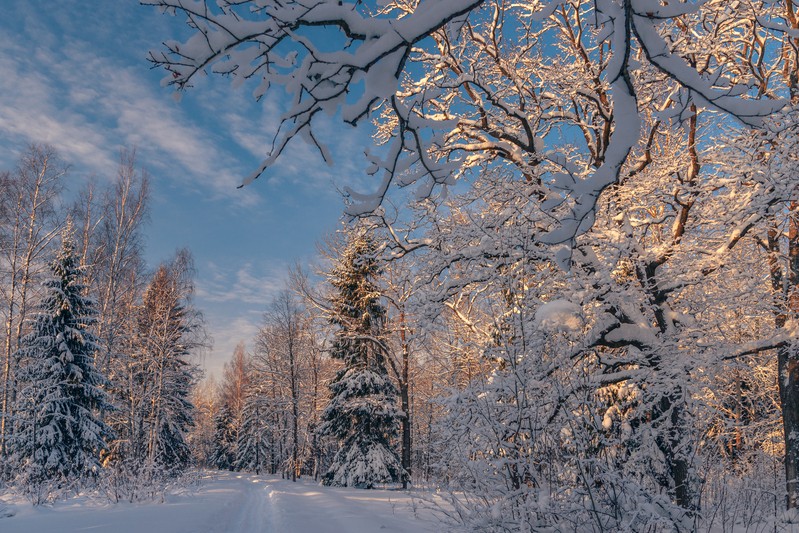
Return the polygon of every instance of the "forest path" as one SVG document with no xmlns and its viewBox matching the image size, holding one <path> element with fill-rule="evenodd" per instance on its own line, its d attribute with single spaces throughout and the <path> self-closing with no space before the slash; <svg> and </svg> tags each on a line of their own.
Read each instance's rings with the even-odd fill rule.
<svg viewBox="0 0 799 533">
<path fill-rule="evenodd" d="M 86 497 L 75 498 L 49 506 L 33 507 L 19 499 L 12 503 L 15 516 L 0 519 L 0 533 L 41 533 L 55 531 L 60 533 L 97 532 L 130 533 L 417 533 L 432 532 L 441 529 L 430 518 L 430 511 L 422 512 L 428 520 L 417 520 L 411 507 L 412 500 L 409 494 L 400 491 L 368 490 L 323 487 L 311 481 L 299 480 L 295 483 L 275 477 L 229 472 L 211 472 L 206 474 L 202 487 L 196 491 L 167 496 L 163 503 L 109 504 Z"/>
<path fill-rule="evenodd" d="M 267 481 L 269 489 L 270 524 L 272 528 L 263 530 L 270 533 L 296 532 L 329 533 L 383 533 L 432 532 L 438 530 L 432 522 L 419 520 L 413 516 L 411 499 L 407 493 L 396 491 L 348 489 L 323 487 L 316 483 L 300 480 L 296 483 L 272 478 Z"/>
</svg>

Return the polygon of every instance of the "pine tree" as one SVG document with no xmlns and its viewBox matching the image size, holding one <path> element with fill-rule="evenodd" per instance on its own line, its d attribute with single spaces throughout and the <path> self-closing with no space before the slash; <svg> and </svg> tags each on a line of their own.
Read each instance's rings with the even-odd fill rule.
<svg viewBox="0 0 799 533">
<path fill-rule="evenodd" d="M 45 294 L 32 325 L 32 331 L 23 338 L 17 357 L 24 365 L 19 375 L 21 390 L 16 432 L 10 442 L 12 460 L 18 467 L 18 481 L 30 487 L 41 487 L 46 481 L 62 486 L 74 481 L 96 476 L 100 468 L 100 454 L 107 449 L 107 441 L 111 436 L 111 430 L 98 416 L 99 409 L 112 410 L 106 394 L 101 388 L 108 382 L 95 368 L 94 361 L 97 343 L 89 328 L 94 324 L 96 312 L 92 301 L 84 295 L 85 287 L 81 284 L 82 274 L 75 252 L 70 222 L 62 234 L 61 249 L 51 267 L 54 278 L 44 284 Z M 39 492 L 35 504 L 48 497 Z"/>
<path fill-rule="evenodd" d="M 330 356 L 345 363 L 330 385 L 331 399 L 323 413 L 320 434 L 335 437 L 339 443 L 339 448 L 328 471 L 323 478 L 323 484 L 371 489 L 375 483 L 400 482 L 404 475 L 399 458 L 392 444 L 401 413 L 396 406 L 397 390 L 388 377 L 385 363 L 383 335 L 385 310 L 380 301 L 380 294 L 373 279 L 380 271 L 374 256 L 374 247 L 370 238 L 362 232 L 353 236 L 330 275 L 330 281 L 336 292 L 332 299 L 331 323 L 337 328 Z"/>
</svg>

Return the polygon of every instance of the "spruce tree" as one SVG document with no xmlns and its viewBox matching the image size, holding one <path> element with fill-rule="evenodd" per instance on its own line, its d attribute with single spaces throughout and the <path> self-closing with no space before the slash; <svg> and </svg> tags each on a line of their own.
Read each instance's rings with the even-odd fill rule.
<svg viewBox="0 0 799 533">
<path fill-rule="evenodd" d="M 392 444 L 396 436 L 397 423 L 402 414 L 396 407 L 397 390 L 389 378 L 385 363 L 384 325 L 386 312 L 380 301 L 380 294 L 374 280 L 379 273 L 379 266 L 374 256 L 374 245 L 367 234 L 360 232 L 351 237 L 330 276 L 330 282 L 335 290 L 332 299 L 331 323 L 337 328 L 330 353 L 332 357 L 343 362 L 343 367 L 330 384 L 331 398 L 322 415 L 320 434 L 334 437 L 338 440 L 339 448 L 328 471 L 323 477 L 323 484 L 329 485 L 371 488 L 377 483 L 400 482 L 404 475 L 399 458 Z"/>
<path fill-rule="evenodd" d="M 218 469 L 234 470 L 236 461 L 236 449 L 237 439 L 233 417 L 230 408 L 227 404 L 224 403 L 214 418 L 214 424 L 215 428 L 214 437 L 214 447 L 212 455 L 212 465 Z"/>
<path fill-rule="evenodd" d="M 267 407 L 263 399 L 256 394 L 250 394 L 246 398 L 242 414 L 241 424 L 236 445 L 236 456 L 235 469 L 249 471 L 259 474 L 263 471 L 267 471 L 270 464 L 270 450 L 271 444 L 270 429 L 266 421 Z"/>
<path fill-rule="evenodd" d="M 101 387 L 107 385 L 107 379 L 96 370 L 94 362 L 97 344 L 90 330 L 95 321 L 94 303 L 87 297 L 74 247 L 71 224 L 67 224 L 62 236 L 61 249 L 51 266 L 54 278 L 44 283 L 44 296 L 32 323 L 31 332 L 23 338 L 17 356 L 23 365 L 18 377 L 21 387 L 17 417 L 17 429 L 9 444 L 12 451 L 12 460 L 18 469 L 18 481 L 31 488 L 40 487 L 47 481 L 57 487 L 97 475 L 100 468 L 100 456 L 107 448 L 107 441 L 111 436 L 111 430 L 98 416 L 99 411 L 113 409 Z M 35 503 L 40 503 L 47 494 L 38 493 Z"/>
</svg>

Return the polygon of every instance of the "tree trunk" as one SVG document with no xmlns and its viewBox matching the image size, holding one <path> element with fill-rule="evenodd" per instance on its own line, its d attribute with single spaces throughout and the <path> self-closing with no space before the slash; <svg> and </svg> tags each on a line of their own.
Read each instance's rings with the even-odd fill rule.
<svg viewBox="0 0 799 533">
<path fill-rule="evenodd" d="M 409 395 L 409 348 L 406 336 L 405 320 L 404 311 L 400 315 L 401 326 L 400 329 L 400 336 L 402 347 L 402 378 L 400 382 L 401 407 L 404 414 L 401 423 L 402 438 L 401 461 L 402 467 L 405 472 L 402 479 L 403 490 L 407 488 L 411 477 L 411 417 Z"/>
<path fill-rule="evenodd" d="M 786 504 L 788 509 L 799 508 L 799 356 L 789 345 L 778 349 L 778 383 L 783 423 L 785 452 L 784 463 L 786 479 Z M 772 287 L 778 295 L 788 295 L 775 318 L 775 324 L 779 329 L 785 326 L 788 316 L 795 318 L 799 309 L 799 247 L 799 204 L 791 202 L 788 224 L 788 259 L 787 284 L 783 287 L 781 273 L 773 253 L 770 259 L 772 278 Z M 769 233 L 769 243 L 772 252 L 777 251 L 776 231 Z"/>
<path fill-rule="evenodd" d="M 20 343 L 27 311 L 28 291 L 34 272 L 34 263 L 57 232 L 53 227 L 49 232 L 42 223 L 43 214 L 50 206 L 56 192 L 53 183 L 61 174 L 57 169 L 53 175 L 50 169 L 50 160 L 53 154 L 45 149 L 33 148 L 30 154 L 30 159 L 23 161 L 27 171 L 36 173 L 32 183 L 27 182 L 23 172 L 18 175 L 16 209 L 14 216 L 13 241 L 9 263 L 11 270 L 11 287 L 7 304 L 8 316 L 5 330 L 6 338 L 4 358 L 2 410 L 0 424 L 0 455 L 5 456 L 7 439 L 10 434 L 9 421 L 13 419 L 17 387 L 15 377 L 17 363 L 14 354 Z"/>
<path fill-rule="evenodd" d="M 288 348 L 292 408 L 292 451 L 291 480 L 296 483 L 299 468 L 298 459 L 299 435 L 298 437 L 299 400 L 298 395 L 297 371 L 295 361 L 294 344 L 296 332 L 293 326 L 295 325 L 293 321 L 296 317 L 288 315 Z"/>
<path fill-rule="evenodd" d="M 788 346 L 778 350 L 779 389 L 784 431 L 785 455 L 784 461 L 786 480 L 786 490 L 787 494 L 786 501 L 788 509 L 799 508 L 799 361 L 793 351 Z"/>
<path fill-rule="evenodd" d="M 668 414 L 669 418 L 670 431 L 662 439 L 666 445 L 662 449 L 665 455 L 668 474 L 674 485 L 674 500 L 677 505 L 688 510 L 696 510 L 690 483 L 690 467 L 689 462 L 681 451 L 681 438 L 684 431 L 684 422 L 682 415 L 682 402 L 680 398 L 665 396 L 660 401 L 661 416 Z"/>
</svg>

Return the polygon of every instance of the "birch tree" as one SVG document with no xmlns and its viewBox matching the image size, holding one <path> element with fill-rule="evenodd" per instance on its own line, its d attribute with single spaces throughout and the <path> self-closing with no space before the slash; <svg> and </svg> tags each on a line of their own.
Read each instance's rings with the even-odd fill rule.
<svg viewBox="0 0 799 533">
<path fill-rule="evenodd" d="M 51 147 L 34 145 L 23 155 L 15 173 L 6 176 L 1 193 L 4 218 L 0 226 L 3 236 L 0 240 L 2 256 L 3 283 L 1 287 L 4 324 L 3 332 L 2 375 L 0 406 L 0 456 L 5 456 L 6 451 L 5 442 L 12 431 L 10 420 L 13 415 L 16 394 L 15 375 L 18 364 L 13 355 L 16 351 L 23 336 L 26 320 L 40 275 L 46 268 L 45 256 L 60 227 L 57 215 L 57 202 L 63 186 L 62 181 L 67 169 Z"/>
<path fill-rule="evenodd" d="M 256 338 L 254 365 L 256 375 L 261 383 L 259 388 L 269 399 L 269 409 L 273 411 L 271 434 L 282 441 L 282 461 L 285 474 L 294 481 L 306 470 L 304 466 L 306 461 L 312 462 L 311 475 L 315 467 L 309 429 L 316 416 L 317 402 L 315 390 L 318 385 L 317 355 L 313 349 L 308 317 L 293 294 L 286 289 L 275 297 L 264 317 L 264 323 Z"/>
<path fill-rule="evenodd" d="M 217 459 L 216 464 L 218 468 L 232 468 L 239 463 L 237 445 L 240 439 L 244 417 L 244 409 L 248 393 L 251 386 L 251 366 L 246 353 L 244 343 L 239 343 L 235 348 L 231 360 L 224 364 L 223 379 L 220 385 L 219 392 L 221 407 L 216 418 L 218 439 L 217 438 L 215 455 Z"/>
<path fill-rule="evenodd" d="M 191 455 L 187 441 L 188 434 L 193 425 L 195 409 L 190 400 L 190 395 L 197 378 L 197 369 L 191 357 L 204 343 L 201 317 L 191 303 L 193 288 L 191 255 L 185 249 L 178 252 L 173 260 L 159 266 L 146 288 L 141 302 L 135 309 L 134 329 L 124 372 L 117 379 L 122 404 L 113 424 L 118 434 L 109 464 L 118 470 L 124 483 L 128 484 L 133 500 L 138 490 L 157 491 L 160 482 L 180 474 L 188 466 Z"/>
<path fill-rule="evenodd" d="M 192 309 L 189 305 L 192 284 L 190 259 L 185 253 L 178 255 L 172 264 L 159 267 L 145 292 L 138 319 L 137 358 L 140 365 L 141 379 L 149 382 L 145 390 L 143 419 L 145 432 L 146 463 L 151 468 L 164 469 L 170 472 L 179 472 L 188 466 L 190 455 L 186 441 L 186 436 L 193 423 L 194 406 L 189 402 L 189 395 L 195 382 L 196 369 L 189 358 L 193 349 L 198 347 L 194 330 L 198 325 Z"/>
<path fill-rule="evenodd" d="M 213 459 L 215 444 L 215 431 L 214 422 L 217 414 L 221 408 L 217 383 L 213 377 L 206 377 L 192 390 L 191 402 L 195 407 L 195 424 L 187 439 L 194 458 L 193 463 L 202 468 L 212 468 L 214 464 Z"/>
<path fill-rule="evenodd" d="M 113 360 L 119 356 L 126 317 L 131 315 L 131 310 L 137 296 L 141 294 L 142 274 L 144 263 L 142 256 L 143 240 L 143 226 L 148 217 L 149 177 L 142 169 L 137 171 L 135 153 L 122 151 L 117 177 L 113 184 L 103 195 L 101 202 L 101 219 L 96 230 L 92 235 L 94 243 L 92 258 L 94 290 L 98 296 L 99 311 L 97 334 L 102 343 L 99 365 L 108 373 L 111 369 Z"/>
</svg>

